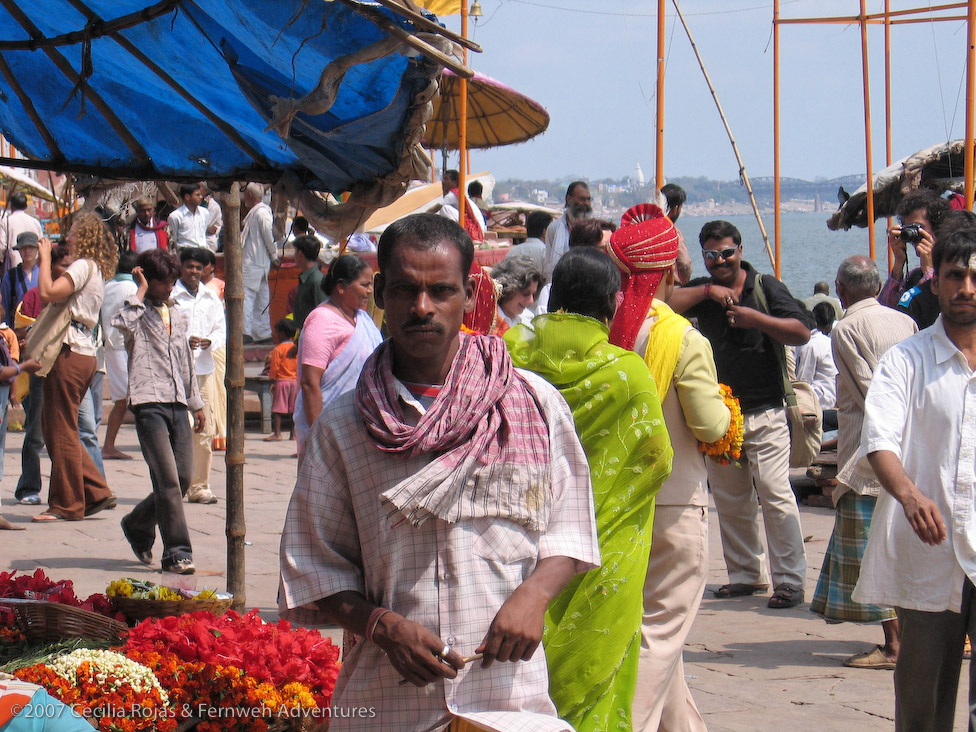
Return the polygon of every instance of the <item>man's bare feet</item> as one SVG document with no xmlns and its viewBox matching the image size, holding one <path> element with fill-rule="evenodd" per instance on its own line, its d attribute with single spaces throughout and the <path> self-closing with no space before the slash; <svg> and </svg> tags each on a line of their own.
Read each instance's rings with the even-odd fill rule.
<svg viewBox="0 0 976 732">
<path fill-rule="evenodd" d="M 101 453 L 103 460 L 133 460 L 132 456 L 122 452 L 112 447 L 102 447 Z"/>
<path fill-rule="evenodd" d="M 282 441 L 282 437 L 279 433 L 279 435 L 271 435 L 267 437 L 265 437 L 263 441 L 269 442 L 273 442 Z"/>
<path fill-rule="evenodd" d="M 0 516 L 0 530 L 25 530 L 25 527 L 13 524 L 4 518 L 5 517 Z"/>
</svg>

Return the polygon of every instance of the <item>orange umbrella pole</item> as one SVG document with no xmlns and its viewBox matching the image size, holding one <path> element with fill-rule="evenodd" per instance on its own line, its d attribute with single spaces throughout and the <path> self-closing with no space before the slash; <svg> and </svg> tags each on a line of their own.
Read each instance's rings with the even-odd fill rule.
<svg viewBox="0 0 976 732">
<path fill-rule="evenodd" d="M 968 39 L 967 68 L 966 125 L 965 148 L 965 194 L 966 210 L 972 210 L 974 195 L 974 100 L 976 100 L 976 0 L 969 0 L 968 7 L 967 34 Z"/>
<path fill-rule="evenodd" d="M 774 154 L 774 239 L 775 255 L 774 270 L 776 277 L 780 278 L 781 266 L 781 224 L 780 201 L 781 190 L 780 183 L 780 149 L 779 76 L 780 66 L 779 43 L 779 0 L 774 0 L 773 13 L 773 56 L 774 60 L 773 83 L 773 132 Z"/>
<path fill-rule="evenodd" d="M 864 114 L 867 179 L 867 218 L 869 234 L 869 257 L 873 260 L 875 256 L 875 228 L 873 178 L 872 143 L 870 105 L 867 26 L 866 19 L 866 0 L 860 0 L 860 21 Z"/>
<path fill-rule="evenodd" d="M 656 105 L 656 156 L 655 185 L 657 190 L 661 189 L 664 184 L 664 113 L 665 91 L 665 12 L 666 0 L 658 0 L 657 72 Z"/>
<path fill-rule="evenodd" d="M 467 163 L 466 158 L 467 134 L 467 95 L 468 89 L 467 78 L 459 76 L 460 87 L 459 102 L 459 178 L 458 201 L 459 223 L 463 228 L 465 220 Z M 468 15 L 467 0 L 461 0 L 461 35 L 466 39 L 468 30 Z M 462 47 L 464 65 L 467 66 L 467 47 Z"/>
<path fill-rule="evenodd" d="M 885 18 L 885 108 L 886 130 L 886 167 L 891 165 L 892 159 L 891 120 L 891 66 L 890 61 L 891 57 L 890 38 L 891 21 L 890 14 L 890 0 L 885 0 L 884 8 Z M 890 247 L 886 247 L 887 253 L 887 270 L 890 274 L 893 264 L 893 253 Z M 887 220 L 888 228 L 893 223 L 890 215 Z"/>
</svg>

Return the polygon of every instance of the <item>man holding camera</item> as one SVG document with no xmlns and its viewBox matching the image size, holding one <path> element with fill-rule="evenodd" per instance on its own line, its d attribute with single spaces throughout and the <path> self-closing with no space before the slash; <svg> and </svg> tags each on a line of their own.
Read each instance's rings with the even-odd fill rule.
<svg viewBox="0 0 976 732">
<path fill-rule="evenodd" d="M 907 307 L 908 303 L 900 302 L 907 297 L 909 301 L 918 292 L 918 288 L 933 277 L 932 250 L 935 242 L 934 233 L 941 223 L 943 217 L 949 210 L 948 203 L 930 190 L 918 189 L 905 195 L 898 207 L 897 214 L 900 224 L 888 229 L 888 245 L 893 254 L 893 266 L 889 277 L 877 298 L 884 305 L 894 308 L 900 303 Z M 906 273 L 908 259 L 907 246 L 911 242 L 920 260 L 920 266 Z"/>
</svg>

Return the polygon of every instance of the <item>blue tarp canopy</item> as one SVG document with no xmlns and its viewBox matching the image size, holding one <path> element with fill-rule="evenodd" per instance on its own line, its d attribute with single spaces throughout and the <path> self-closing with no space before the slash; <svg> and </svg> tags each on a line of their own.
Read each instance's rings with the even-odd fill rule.
<svg viewBox="0 0 976 732">
<path fill-rule="evenodd" d="M 297 114 L 286 137 L 267 129 L 272 119 L 272 97 L 298 99 L 315 89 L 324 68 L 333 60 L 389 37 L 370 20 L 344 4 L 317 0 L 46 0 L 30 3 L 0 0 L 0 131 L 19 151 L 53 169 L 113 178 L 183 180 L 247 179 L 273 182 L 285 171 L 293 171 L 307 188 L 338 193 L 391 173 L 399 163 L 415 94 L 426 88 L 437 68 L 420 57 L 412 59 L 397 52 L 350 67 L 330 108 L 323 114 Z M 412 33 L 410 22 L 379 6 L 372 9 Z"/>
</svg>

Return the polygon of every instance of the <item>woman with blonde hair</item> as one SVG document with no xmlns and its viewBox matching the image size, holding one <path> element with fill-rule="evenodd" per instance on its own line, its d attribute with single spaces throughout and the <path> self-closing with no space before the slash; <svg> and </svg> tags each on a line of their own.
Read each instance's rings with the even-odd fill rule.
<svg viewBox="0 0 976 732">
<path fill-rule="evenodd" d="M 39 295 L 46 306 L 52 303 L 66 304 L 70 319 L 61 349 L 43 382 L 42 420 L 44 437 L 52 464 L 47 510 L 32 519 L 36 522 L 79 520 L 116 505 L 116 499 L 90 456 L 82 446 L 78 428 L 79 407 L 87 392 L 96 368 L 96 344 L 93 329 L 98 321 L 104 294 L 104 282 L 114 276 L 118 258 L 117 247 L 99 217 L 89 212 L 76 215 L 66 238 L 72 261 L 63 274 L 56 279 L 51 276 L 51 242 L 45 238 L 39 239 Z"/>
</svg>

